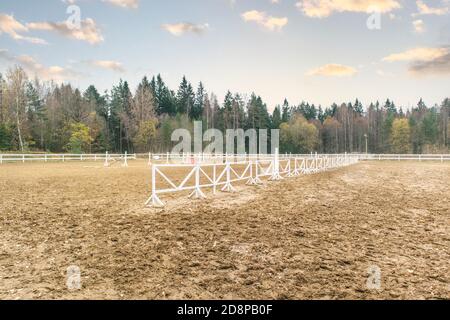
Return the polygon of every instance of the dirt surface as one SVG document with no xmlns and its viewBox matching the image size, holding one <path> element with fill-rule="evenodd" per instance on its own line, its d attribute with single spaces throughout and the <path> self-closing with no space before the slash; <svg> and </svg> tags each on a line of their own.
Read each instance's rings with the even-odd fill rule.
<svg viewBox="0 0 450 320">
<path fill-rule="evenodd" d="M 213 196 L 208 192 L 208 200 L 186 200 L 184 195 L 173 195 L 162 198 L 168 204 L 166 209 L 145 209 L 143 205 L 150 192 L 150 171 L 144 161 L 132 161 L 129 168 L 103 168 L 101 163 L 9 164 L 0 166 L 0 299 L 70 299 L 74 298 L 91 299 L 254 299 L 258 298 L 279 299 L 450 299 L 450 164 L 418 162 L 367 162 L 330 172 L 267 183 L 261 187 L 240 186 L 237 193 Z M 66 285 L 66 270 L 73 264 L 81 269 L 82 290 L 69 291 Z M 368 289 L 367 282 L 371 266 L 381 270 L 381 289 Z"/>
</svg>

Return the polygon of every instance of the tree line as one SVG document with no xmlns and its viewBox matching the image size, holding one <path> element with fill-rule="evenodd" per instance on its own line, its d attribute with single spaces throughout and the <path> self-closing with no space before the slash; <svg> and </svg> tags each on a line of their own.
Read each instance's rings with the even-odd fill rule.
<svg viewBox="0 0 450 320">
<path fill-rule="evenodd" d="M 445 153 L 449 151 L 450 139 L 449 121 L 450 109 L 450 99 L 445 99 L 440 105 L 426 106 L 422 99 L 411 110 L 399 107 L 391 100 L 371 103 L 366 107 L 357 99 L 353 102 L 332 105 L 325 108 L 305 102 L 294 105 L 285 100 L 270 113 L 262 98 L 254 93 L 248 96 L 228 91 L 220 103 L 215 93 L 208 93 L 201 81 L 195 88 L 184 76 L 176 92 L 170 89 L 159 74 L 151 78 L 144 77 L 133 91 L 127 81 L 121 80 L 109 90 L 100 93 L 93 84 L 83 92 L 69 84 L 42 81 L 37 78 L 30 78 L 20 66 L 13 66 L 4 75 L 0 74 L 0 151 L 94 153 L 107 151 L 116 152 L 169 152 L 175 143 L 171 141 L 172 131 L 180 127 L 193 131 L 193 121 L 202 121 L 204 130 L 214 128 L 221 130 L 242 128 L 247 129 L 280 129 L 280 152 L 307 153 L 315 151 L 325 153 L 362 152 L 377 153 Z"/>
</svg>

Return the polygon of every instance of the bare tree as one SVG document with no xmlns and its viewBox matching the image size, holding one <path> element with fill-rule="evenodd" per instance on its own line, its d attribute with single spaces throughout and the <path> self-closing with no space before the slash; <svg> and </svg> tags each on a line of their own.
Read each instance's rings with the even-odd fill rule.
<svg viewBox="0 0 450 320">
<path fill-rule="evenodd" d="M 20 66 L 16 66 L 8 70 L 7 75 L 7 89 L 9 96 L 9 101 L 11 108 L 16 124 L 20 148 L 23 153 L 24 151 L 24 141 L 23 137 L 22 130 L 23 125 L 26 120 L 26 84 L 28 80 L 27 76 L 24 70 Z"/>
</svg>

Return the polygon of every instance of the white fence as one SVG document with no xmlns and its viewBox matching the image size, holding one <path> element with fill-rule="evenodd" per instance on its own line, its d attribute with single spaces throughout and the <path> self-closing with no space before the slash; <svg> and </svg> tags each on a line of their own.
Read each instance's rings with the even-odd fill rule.
<svg viewBox="0 0 450 320">
<path fill-rule="evenodd" d="M 177 164 L 152 164 L 151 196 L 146 203 L 149 207 L 160 207 L 165 205 L 157 195 L 185 191 L 191 191 L 189 198 L 206 198 L 203 190 L 211 187 L 214 195 L 219 190 L 225 192 L 231 192 L 235 191 L 233 184 L 237 182 L 242 181 L 249 185 L 257 185 L 262 183 L 261 179 L 265 177 L 269 180 L 278 180 L 303 174 L 310 174 L 358 163 L 358 156 L 350 155 L 318 155 L 298 157 L 284 157 L 277 154 L 272 156 L 233 156 L 234 158 L 241 157 L 248 158 L 244 161 L 230 161 L 230 157 L 225 157 L 224 162 L 209 162 L 198 161 L 192 164 L 181 163 Z M 163 182 L 166 186 L 158 188 L 157 181 Z M 182 176 L 177 183 L 176 176 L 171 178 L 170 174 Z M 164 169 L 170 169 L 170 172 L 164 172 Z"/>
<path fill-rule="evenodd" d="M 68 161 L 93 161 L 118 160 L 134 160 L 138 158 L 148 159 L 149 164 L 154 163 L 175 163 L 192 164 L 200 162 L 207 163 L 240 162 L 254 160 L 259 160 L 272 157 L 269 155 L 240 155 L 222 154 L 224 155 L 202 153 L 198 154 L 186 153 L 182 154 L 162 153 L 134 154 L 113 154 L 106 153 L 102 154 L 0 154 L 0 164 L 11 162 L 35 162 L 39 161 L 44 162 L 59 161 L 63 162 Z M 374 160 L 383 161 L 381 160 L 400 161 L 450 161 L 450 154 L 348 154 L 354 156 L 358 156 L 360 160 Z M 314 158 L 316 154 L 279 154 L 281 160 L 285 159 L 302 158 Z M 330 157 L 334 157 L 339 156 L 336 154 L 329 154 Z"/>
<path fill-rule="evenodd" d="M 450 161 L 450 154 L 358 154 L 360 160 L 376 160 L 381 161 L 385 160 L 406 161 L 439 161 L 443 162 L 446 161 Z"/>
<path fill-rule="evenodd" d="M 256 160 L 263 159 L 272 156 L 270 155 L 243 155 L 221 154 L 210 154 L 202 153 L 198 154 L 188 153 L 179 154 L 165 153 L 149 153 L 147 154 L 138 154 L 138 158 L 148 159 L 149 165 L 153 163 L 164 163 L 168 164 L 175 163 L 192 164 L 200 162 L 205 163 L 220 163 L 228 161 L 234 162 Z M 354 156 L 358 156 L 361 161 L 377 160 L 380 161 L 385 160 L 394 161 L 450 161 L 450 154 L 348 154 Z M 305 158 L 307 157 L 314 158 L 316 154 L 280 154 L 280 159 Z M 330 154 L 327 156 L 338 156 L 338 154 Z"/>
<path fill-rule="evenodd" d="M 190 153 L 149 153 L 147 154 L 138 154 L 137 157 L 141 159 L 148 159 L 148 164 L 159 164 L 163 163 L 168 164 L 184 164 L 207 163 L 241 162 L 246 161 L 253 161 L 267 159 L 273 159 L 273 154 L 228 154 Z M 287 154 L 280 154 L 279 159 L 281 160 L 299 158 L 308 158 L 313 159 L 318 155 L 317 153 L 305 154 Z M 339 156 L 342 154 L 327 154 L 327 156 L 334 157 Z"/>
<path fill-rule="evenodd" d="M 53 162 L 60 161 L 58 162 L 75 161 L 104 161 L 105 165 L 109 165 L 113 161 L 121 161 L 126 164 L 128 160 L 135 160 L 138 156 L 135 154 L 110 154 L 107 152 L 104 154 L 0 154 L 0 164 L 12 162 L 20 162 L 24 163 L 29 162 Z"/>
</svg>

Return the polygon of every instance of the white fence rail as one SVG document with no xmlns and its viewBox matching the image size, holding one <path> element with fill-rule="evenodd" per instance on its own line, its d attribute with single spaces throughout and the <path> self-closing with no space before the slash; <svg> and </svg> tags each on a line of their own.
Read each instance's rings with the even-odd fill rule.
<svg viewBox="0 0 450 320">
<path fill-rule="evenodd" d="M 439 161 L 443 162 L 446 161 L 450 161 L 450 154 L 358 154 L 360 160 L 376 160 L 381 161 L 386 160 L 393 161 L 391 160 L 400 161 Z"/>
<path fill-rule="evenodd" d="M 0 164 L 12 162 L 20 162 L 24 163 L 29 162 L 53 162 L 58 161 L 62 162 L 71 161 L 105 161 L 105 165 L 110 163 L 110 161 L 122 161 L 126 164 L 128 160 L 135 160 L 138 156 L 135 154 L 109 154 L 108 152 L 104 154 L 0 154 Z"/>
<path fill-rule="evenodd" d="M 185 164 L 208 163 L 218 163 L 235 162 L 252 161 L 268 159 L 273 159 L 274 154 L 219 154 L 197 153 L 199 154 L 191 153 L 182 153 L 178 154 L 170 153 L 150 153 L 146 154 L 137 154 L 137 157 L 141 159 L 148 159 L 148 164 L 159 164 L 163 163 L 168 164 Z M 313 159 L 318 155 L 317 153 L 305 154 L 287 154 L 280 154 L 278 159 L 282 160 L 298 158 L 308 158 Z M 327 156 L 334 157 L 341 155 L 342 154 L 327 154 Z"/>
<path fill-rule="evenodd" d="M 129 154 L 111 154 L 107 153 L 101 154 L 49 154 L 0 154 L 0 164 L 11 162 L 24 162 L 40 161 L 44 162 L 59 161 L 63 162 L 68 161 L 90 161 L 121 160 L 134 160 L 138 158 L 144 159 L 148 159 L 149 164 L 156 163 L 173 163 L 192 164 L 200 162 L 205 163 L 214 163 L 237 162 L 266 159 L 271 159 L 274 155 L 256 155 L 208 154 L 204 153 L 198 154 L 187 153 L 181 154 L 163 153 Z M 354 156 L 358 156 L 361 161 L 369 160 L 412 161 L 450 161 L 450 154 L 348 154 Z M 279 160 L 299 158 L 306 158 L 313 159 L 317 154 L 279 154 Z M 326 155 L 335 158 L 338 154 L 330 154 Z"/>
<path fill-rule="evenodd" d="M 166 193 L 172 193 L 184 191 L 191 191 L 189 198 L 206 198 L 203 190 L 211 187 L 214 195 L 219 190 L 225 192 L 231 192 L 235 191 L 233 184 L 240 181 L 244 181 L 249 185 L 257 185 L 262 183 L 262 178 L 266 177 L 270 180 L 278 180 L 303 174 L 310 174 L 345 166 L 357 163 L 359 160 L 358 156 L 350 155 L 318 155 L 298 157 L 281 157 L 277 155 L 271 156 L 265 156 L 258 158 L 252 158 L 242 161 L 230 161 L 220 162 L 207 163 L 202 161 L 199 161 L 193 164 L 152 164 L 151 197 L 147 200 L 146 205 L 150 207 L 160 207 L 164 206 L 158 195 Z M 179 170 L 185 170 L 181 175 L 182 179 L 177 182 L 174 180 L 178 177 L 170 177 L 170 175 L 176 174 L 180 175 Z M 157 181 L 165 183 L 166 187 L 158 186 Z M 169 173 L 164 169 L 171 169 Z"/>
<path fill-rule="evenodd" d="M 150 153 L 146 154 L 138 154 L 138 158 L 147 159 L 149 164 L 156 163 L 164 163 L 169 164 L 173 163 L 192 164 L 200 162 L 205 163 L 223 163 L 228 161 L 235 162 L 255 160 L 258 160 L 272 157 L 272 155 L 245 155 L 223 154 L 210 154 L 202 153 L 198 154 L 188 153 L 179 154 L 165 153 Z M 348 154 L 354 156 L 358 156 L 361 161 L 373 160 L 408 161 L 450 161 L 450 154 Z M 280 159 L 307 158 L 314 158 L 315 154 L 280 154 Z M 328 156 L 338 156 L 338 154 L 328 154 Z"/>
</svg>

